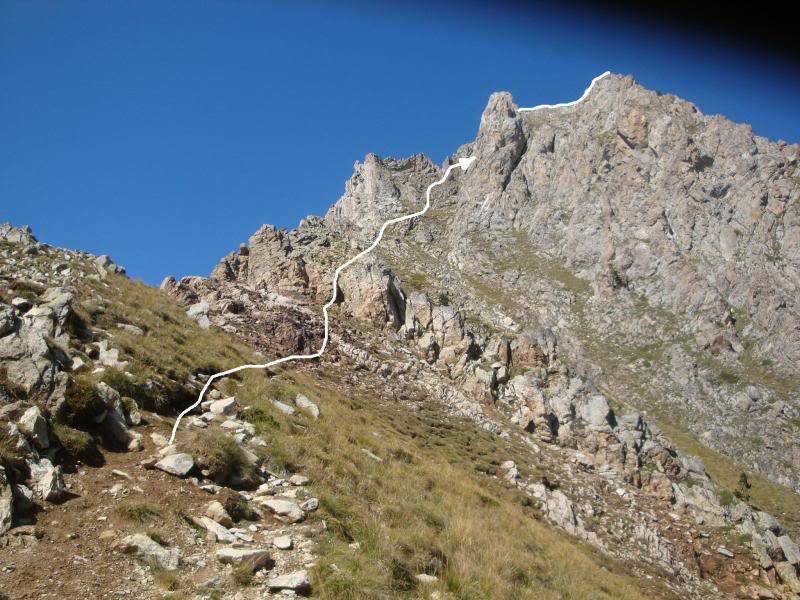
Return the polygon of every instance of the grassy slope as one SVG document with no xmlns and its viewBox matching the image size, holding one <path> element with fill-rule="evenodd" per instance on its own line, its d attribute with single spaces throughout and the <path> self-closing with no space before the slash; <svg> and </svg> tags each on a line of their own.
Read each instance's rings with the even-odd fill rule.
<svg viewBox="0 0 800 600">
<path fill-rule="evenodd" d="M 751 500 L 754 505 L 778 517 L 793 534 L 800 534 L 800 496 L 784 486 L 777 484 L 700 443 L 683 422 L 683 416 L 662 408 L 652 388 L 653 375 L 644 370 L 634 371 L 625 367 L 641 354 L 643 358 L 653 359 L 654 350 L 650 348 L 638 349 L 625 344 L 615 344 L 613 339 L 601 339 L 589 328 L 579 326 L 574 328 L 574 332 L 580 340 L 591 362 L 601 368 L 607 380 L 616 382 L 615 389 L 625 389 L 628 393 L 623 399 L 608 388 L 602 390 L 614 402 L 628 409 L 647 410 L 651 420 L 655 422 L 681 451 L 702 458 L 711 477 L 722 486 L 732 491 L 736 489 L 740 474 L 746 473 L 751 484 Z M 580 324 L 592 293 L 589 282 L 578 278 L 556 260 L 536 253 L 520 231 L 509 236 L 502 258 L 489 256 L 497 274 L 507 270 L 518 269 L 554 283 L 556 288 L 573 294 L 570 308 Z M 768 385 L 784 395 L 790 389 L 796 391 L 799 379 L 775 376 L 766 366 L 753 360 L 745 360 L 742 380 Z M 468 277 L 468 281 L 477 296 L 488 305 L 504 307 L 513 314 L 519 307 L 519 297 L 478 277 Z M 431 261 L 418 256 L 413 262 L 414 267 L 404 269 L 421 281 L 430 281 L 436 278 L 421 271 Z M 647 311 L 659 321 L 677 321 L 678 317 L 661 308 L 653 308 L 643 302 L 638 309 Z M 480 238 L 474 242 L 481 245 Z M 749 350 L 745 358 L 751 357 Z M 404 270 L 400 264 L 399 273 Z"/>
<path fill-rule="evenodd" d="M 413 579 L 415 573 L 436 573 L 440 578 L 439 588 L 457 598 L 618 598 L 663 597 L 670 595 L 655 583 L 635 580 L 625 575 L 625 569 L 539 521 L 536 512 L 517 491 L 507 489 L 485 473 L 510 456 L 500 440 L 476 429 L 470 422 L 449 424 L 434 406 L 414 413 L 401 405 L 383 405 L 372 395 L 341 387 L 341 372 L 312 366 L 300 371 L 290 368 L 271 381 L 260 371 L 227 380 L 225 385 L 249 406 L 250 418 L 268 441 L 274 468 L 299 469 L 311 476 L 322 507 L 318 514 L 329 525 L 315 576 L 315 595 L 325 598 L 364 598 L 419 597 L 421 591 Z M 105 299 L 106 311 L 87 318 L 104 323 L 111 332 L 111 322 L 126 321 L 148 330 L 143 338 L 115 331 L 113 345 L 124 349 L 138 384 L 148 377 L 182 379 L 200 366 L 204 371 L 226 368 L 252 358 L 252 353 L 224 332 L 202 330 L 158 290 L 124 278 L 109 277 L 109 285 L 91 283 L 94 294 Z M 324 415 L 319 421 L 308 422 L 303 416 L 288 418 L 272 411 L 267 400 L 299 390 L 320 403 Z M 362 452 L 365 447 L 384 459 L 380 464 Z M 129 393 L 145 392 L 143 386 L 133 386 Z M 348 545 L 354 541 L 361 545 L 356 550 Z"/>
</svg>

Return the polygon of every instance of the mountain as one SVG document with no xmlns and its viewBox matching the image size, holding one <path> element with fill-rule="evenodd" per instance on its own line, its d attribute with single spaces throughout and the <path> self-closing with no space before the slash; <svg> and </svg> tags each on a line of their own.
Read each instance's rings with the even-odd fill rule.
<svg viewBox="0 0 800 600">
<path fill-rule="evenodd" d="M 265 225 L 205 277 L 166 278 L 159 291 L 130 280 L 110 259 L 41 245 L 28 229 L 1 228 L 0 419 L 6 421 L 0 482 L 0 556 L 14 567 L 0 574 L 0 588 L 9 597 L 40 597 L 51 585 L 39 570 L 46 559 L 73 578 L 73 594 L 86 587 L 138 597 L 257 597 L 282 592 L 346 598 L 701 597 L 791 598 L 799 594 L 800 472 L 800 320 L 798 316 L 800 147 L 755 137 L 749 127 L 702 114 L 689 102 L 643 89 L 630 77 L 608 75 L 577 106 L 521 111 L 506 92 L 491 95 L 475 137 L 439 167 L 421 154 L 404 160 L 367 155 L 324 218 L 309 216 L 292 231 Z M 215 379 L 200 411 L 182 421 L 174 445 L 166 440 L 179 410 L 192 403 L 209 375 L 242 364 L 259 364 L 287 354 L 316 352 L 323 340 L 322 305 L 330 299 L 333 270 L 371 244 L 384 220 L 421 210 L 426 189 L 460 158 L 476 159 L 433 190 L 426 215 L 389 228 L 378 248 L 341 274 L 331 315 L 330 343 L 323 357 Z M 28 590 L 10 585 L 12 577 L 29 583 Z"/>
</svg>

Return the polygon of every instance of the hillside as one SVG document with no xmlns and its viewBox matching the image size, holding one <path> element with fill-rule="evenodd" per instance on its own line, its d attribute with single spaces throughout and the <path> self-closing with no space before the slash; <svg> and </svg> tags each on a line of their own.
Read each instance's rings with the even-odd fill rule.
<svg viewBox="0 0 800 600">
<path fill-rule="evenodd" d="M 209 375 L 236 365 L 319 348 L 332 271 L 370 242 L 385 219 L 419 209 L 426 187 L 444 171 L 421 154 L 404 160 L 366 156 L 325 218 L 309 217 L 291 232 L 265 225 L 204 278 L 166 279 L 159 290 L 131 280 L 109 259 L 41 244 L 26 228 L 0 227 L 0 433 L 0 589 L 7 598 L 73 597 L 92 589 L 97 597 L 248 598 L 303 594 L 324 598 L 795 597 L 799 592 L 800 397 L 795 366 L 800 355 L 797 303 L 800 148 L 759 138 L 746 126 L 704 115 L 684 100 L 643 89 L 627 76 L 603 78 L 583 104 L 565 109 L 522 113 L 505 92 L 491 96 L 475 138 L 446 162 L 475 155 L 475 163 L 434 191 L 432 211 L 409 225 L 392 228 L 375 254 L 342 273 L 329 350 L 320 360 L 234 375 L 216 383 L 202 409 L 183 422 L 173 447 L 166 441 L 177 411 L 191 403 Z"/>
</svg>

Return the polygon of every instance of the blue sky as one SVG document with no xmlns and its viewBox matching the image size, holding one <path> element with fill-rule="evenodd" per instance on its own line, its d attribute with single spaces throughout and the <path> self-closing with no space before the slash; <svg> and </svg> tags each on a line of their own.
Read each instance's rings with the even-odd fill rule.
<svg viewBox="0 0 800 600">
<path fill-rule="evenodd" d="M 0 220 L 30 224 L 41 241 L 111 255 L 133 275 L 156 285 L 165 275 L 208 274 L 220 257 L 239 246 L 262 222 L 292 227 L 306 214 L 322 214 L 340 195 L 354 163 L 368 152 L 401 157 L 422 151 L 439 162 L 473 136 L 489 93 L 509 89 L 520 106 L 573 100 L 592 78 L 604 70 L 633 74 L 646 87 L 675 93 L 696 103 L 701 110 L 752 123 L 756 132 L 774 139 L 800 141 L 800 72 L 795 66 L 704 35 L 688 35 L 653 23 L 549 7 L 491 9 L 480 5 L 447 3 L 435 8 L 413 3 L 231 2 L 0 2 Z"/>
</svg>

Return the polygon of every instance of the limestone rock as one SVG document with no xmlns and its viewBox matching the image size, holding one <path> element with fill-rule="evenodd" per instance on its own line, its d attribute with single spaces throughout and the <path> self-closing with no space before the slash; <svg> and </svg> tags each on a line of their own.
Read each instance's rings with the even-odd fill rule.
<svg viewBox="0 0 800 600">
<path fill-rule="evenodd" d="M 311 581 L 307 571 L 301 570 L 270 579 L 267 584 L 271 590 L 291 590 L 300 593 L 305 593 L 311 590 Z"/>
<path fill-rule="evenodd" d="M 36 405 L 26 410 L 19 420 L 17 424 L 19 431 L 26 435 L 37 449 L 45 449 L 49 447 L 49 440 L 47 423 L 40 410 Z"/>
<path fill-rule="evenodd" d="M 184 477 L 188 475 L 194 467 L 194 460 L 192 456 L 186 453 L 174 453 L 166 456 L 156 463 L 155 467 L 165 472 L 178 477 Z"/>
<path fill-rule="evenodd" d="M 178 568 L 180 561 L 180 551 L 174 547 L 164 547 L 146 535 L 142 534 L 134 534 L 126 537 L 117 544 L 117 548 L 124 553 L 131 554 L 135 554 L 152 567 L 168 571 L 173 571 Z"/>
</svg>

